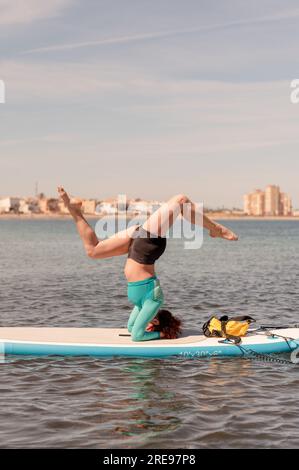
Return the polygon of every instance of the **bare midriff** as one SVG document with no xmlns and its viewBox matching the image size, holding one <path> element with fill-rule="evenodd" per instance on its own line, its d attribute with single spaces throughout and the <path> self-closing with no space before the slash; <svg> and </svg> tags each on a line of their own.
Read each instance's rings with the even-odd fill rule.
<svg viewBox="0 0 299 470">
<path fill-rule="evenodd" d="M 155 274 L 155 266 L 153 265 L 147 265 L 141 264 L 137 262 L 130 258 L 128 258 L 125 266 L 125 270 L 124 270 L 126 278 L 128 282 L 137 282 L 154 276 Z"/>
</svg>

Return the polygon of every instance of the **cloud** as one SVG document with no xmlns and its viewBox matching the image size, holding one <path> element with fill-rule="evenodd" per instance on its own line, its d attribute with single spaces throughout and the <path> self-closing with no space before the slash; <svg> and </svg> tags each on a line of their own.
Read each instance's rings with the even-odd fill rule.
<svg viewBox="0 0 299 470">
<path fill-rule="evenodd" d="M 7 87 L 7 103 L 41 106 L 50 103 L 52 112 L 59 106 L 63 127 L 57 130 L 59 135 L 38 137 L 38 131 L 31 129 L 32 135 L 25 138 L 32 141 L 22 142 L 23 135 L 17 135 L 2 143 L 7 147 L 29 144 L 59 142 L 68 146 L 76 143 L 77 150 L 81 144 L 87 152 L 104 155 L 128 156 L 152 154 L 156 156 L 185 156 L 191 158 L 201 155 L 215 154 L 219 155 L 223 152 L 238 152 L 297 144 L 298 108 L 289 102 L 290 86 L 289 81 L 247 82 L 236 83 L 202 80 L 181 80 L 151 77 L 134 67 L 112 65 L 108 63 L 92 64 L 5 61 L 0 64 Z M 73 108 L 68 105 L 74 101 L 84 105 L 84 112 L 78 112 L 76 117 L 72 114 L 72 123 L 83 131 L 66 140 L 60 133 L 71 134 L 75 129 L 67 126 Z M 84 120 L 84 113 L 95 126 L 86 132 Z M 95 125 L 102 122 L 105 115 L 105 126 Z M 24 119 L 21 107 L 20 120 Z M 117 135 L 117 139 L 110 137 Z"/>
<path fill-rule="evenodd" d="M 0 69 L 2 72 L 2 76 L 6 84 L 7 94 L 7 101 L 17 102 L 27 101 L 36 98 L 41 101 L 48 101 L 54 98 L 66 100 L 72 98 L 77 98 L 81 99 L 85 96 L 95 94 L 100 92 L 115 91 L 122 89 L 125 85 L 124 81 L 121 77 L 117 78 L 117 73 L 113 72 L 113 67 L 110 67 L 110 72 L 105 71 L 104 67 L 95 65 L 72 63 L 63 64 L 56 63 L 26 62 L 10 60 L 0 62 Z"/>
<path fill-rule="evenodd" d="M 30 23 L 37 20 L 57 16 L 66 8 L 73 4 L 75 0 L 51 0 L 47 1 L 39 0 L 0 0 L 0 25 L 9 25 L 25 23 Z"/>
<path fill-rule="evenodd" d="M 36 53 L 49 52 L 78 49 L 88 47 L 104 46 L 114 44 L 124 44 L 157 39 L 166 38 L 174 36 L 187 35 L 197 33 L 211 32 L 219 30 L 245 26 L 252 26 L 260 24 L 270 23 L 299 17 L 299 9 L 294 9 L 278 12 L 276 14 L 260 17 L 223 23 L 219 23 L 212 25 L 201 26 L 197 28 L 183 29 L 160 31 L 137 34 L 106 38 L 102 38 L 97 40 L 79 42 L 64 44 L 59 44 L 27 50 L 22 53 L 26 54 L 32 54 Z"/>
</svg>

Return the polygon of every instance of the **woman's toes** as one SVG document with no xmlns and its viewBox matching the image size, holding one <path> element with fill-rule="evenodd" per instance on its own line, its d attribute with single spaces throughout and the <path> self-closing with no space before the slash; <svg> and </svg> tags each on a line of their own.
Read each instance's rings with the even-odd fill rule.
<svg viewBox="0 0 299 470">
<path fill-rule="evenodd" d="M 210 232 L 210 236 L 213 238 L 222 238 L 231 241 L 236 241 L 238 240 L 238 236 L 233 233 L 232 231 L 225 227 L 219 224 L 217 224 L 214 229 L 213 228 Z"/>
<path fill-rule="evenodd" d="M 69 206 L 70 202 L 70 199 L 68 195 L 64 189 L 64 188 L 60 186 L 56 189 L 58 189 L 58 192 L 62 200 L 66 206 Z"/>
<path fill-rule="evenodd" d="M 64 189 L 63 187 L 59 187 L 57 188 L 59 196 L 63 199 L 64 198 L 68 195 L 67 194 Z"/>
<path fill-rule="evenodd" d="M 238 240 L 238 236 L 232 232 L 230 231 L 227 233 L 229 234 L 228 239 L 232 241 L 236 241 Z"/>
</svg>

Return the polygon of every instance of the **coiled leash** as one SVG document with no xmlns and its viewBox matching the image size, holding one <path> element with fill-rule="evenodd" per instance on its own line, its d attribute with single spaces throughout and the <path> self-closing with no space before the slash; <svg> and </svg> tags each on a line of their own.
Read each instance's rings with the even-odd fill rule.
<svg viewBox="0 0 299 470">
<path fill-rule="evenodd" d="M 248 360 L 256 360 L 266 362 L 277 363 L 285 365 L 298 365 L 290 360 L 284 359 L 280 359 L 272 355 L 274 354 L 259 353 L 251 349 L 246 349 L 239 343 L 235 343 L 237 342 L 228 338 L 226 340 L 218 341 L 224 343 L 230 342 L 239 348 L 242 353 L 242 358 Z M 294 338 L 288 337 L 274 333 L 268 330 L 268 326 L 262 326 L 253 331 L 262 331 L 266 336 L 274 338 L 280 338 L 284 339 L 291 353 L 295 350 L 290 346 L 290 341 L 296 341 Z M 271 329 L 284 329 L 287 327 L 271 327 Z M 299 328 L 299 324 L 292 327 L 295 328 Z"/>
</svg>

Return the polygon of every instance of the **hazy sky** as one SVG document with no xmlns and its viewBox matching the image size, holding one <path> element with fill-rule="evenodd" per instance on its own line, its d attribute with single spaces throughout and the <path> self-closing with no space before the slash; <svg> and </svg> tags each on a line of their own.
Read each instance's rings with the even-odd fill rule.
<svg viewBox="0 0 299 470">
<path fill-rule="evenodd" d="M 175 193 L 186 193 L 196 200 L 214 206 L 241 206 L 243 193 L 270 183 L 279 185 L 293 196 L 295 206 L 299 206 L 299 106 L 290 103 L 290 81 L 299 77 L 298 59 L 299 45 L 299 4 L 296 0 L 102 0 L 0 0 L 0 77 L 6 84 L 6 104 L 0 104 L 0 196 L 33 194 L 35 181 L 39 180 L 39 189 L 49 195 L 55 194 L 56 185 L 61 183 L 74 194 L 102 198 L 126 192 L 129 196 L 164 199 Z"/>
</svg>

